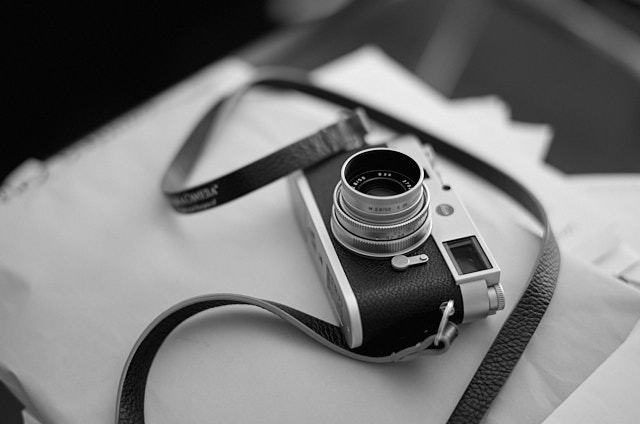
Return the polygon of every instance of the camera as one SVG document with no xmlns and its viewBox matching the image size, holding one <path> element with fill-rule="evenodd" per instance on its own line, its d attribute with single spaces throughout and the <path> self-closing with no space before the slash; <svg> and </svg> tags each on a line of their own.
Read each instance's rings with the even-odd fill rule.
<svg viewBox="0 0 640 424">
<path fill-rule="evenodd" d="M 448 319 L 457 325 L 484 318 L 505 308 L 505 297 L 500 281 L 500 270 L 482 237 L 451 186 L 446 183 L 435 168 L 435 154 L 411 134 L 396 137 L 379 144 L 340 154 L 292 175 L 291 180 L 292 196 L 297 219 L 348 345 L 353 349 L 363 345 L 385 347 L 406 344 L 406 340 L 423 340 L 426 333 L 436 334 L 446 305 L 453 306 Z"/>
</svg>

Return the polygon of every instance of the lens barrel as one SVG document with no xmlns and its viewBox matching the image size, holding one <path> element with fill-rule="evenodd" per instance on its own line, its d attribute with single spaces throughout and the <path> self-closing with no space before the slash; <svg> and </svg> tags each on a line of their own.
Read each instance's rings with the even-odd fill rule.
<svg viewBox="0 0 640 424">
<path fill-rule="evenodd" d="M 368 257 L 387 257 L 408 252 L 422 244 L 430 236 L 432 224 L 429 209 L 430 195 L 424 183 L 424 171 L 420 165 L 408 155 L 388 148 L 373 148 L 358 152 L 346 160 L 341 169 L 341 179 L 334 190 L 333 207 L 331 226 L 333 234 L 342 245 L 354 252 Z"/>
</svg>

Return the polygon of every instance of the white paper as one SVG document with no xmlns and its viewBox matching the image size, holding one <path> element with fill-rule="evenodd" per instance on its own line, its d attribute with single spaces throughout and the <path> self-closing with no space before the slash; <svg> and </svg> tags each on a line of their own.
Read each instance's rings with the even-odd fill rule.
<svg viewBox="0 0 640 424">
<path fill-rule="evenodd" d="M 618 231 L 625 235 L 625 240 L 636 252 L 640 252 L 640 221 L 637 216 L 640 209 L 640 174 L 584 174 L 582 175 L 569 175 L 565 177 L 566 184 L 582 196 L 589 199 L 591 207 L 613 220 Z"/>
<path fill-rule="evenodd" d="M 498 140 L 502 141 L 507 149 L 515 148 L 515 154 L 535 163 L 543 163 L 546 157 L 553 138 L 553 131 L 549 125 L 537 123 L 515 122 L 511 120 L 511 111 L 508 105 L 501 99 L 495 96 L 485 96 L 455 99 L 449 103 L 449 107 L 454 110 L 459 120 L 471 120 L 481 128 L 483 132 L 494 135 Z"/>
<path fill-rule="evenodd" d="M 285 181 L 279 181 L 230 204 L 203 213 L 183 216 L 172 211 L 159 191 L 159 181 L 173 154 L 207 106 L 218 96 L 251 75 L 251 68 L 232 60 L 216 65 L 137 113 L 89 139 L 89 143 L 48 163 L 46 177 L 0 204 L 0 379 L 16 379 L 15 389 L 33 417 L 44 423 L 113 423 L 118 381 L 125 359 L 138 336 L 158 314 L 179 301 L 204 293 L 235 292 L 282 302 L 329 321 L 336 322 L 294 219 Z M 377 366 L 346 359 L 324 348 L 263 312 L 231 307 L 194 317 L 169 336 L 152 367 L 146 394 L 147 422 L 159 423 L 211 421 L 232 422 L 373 422 L 445 422 L 507 313 L 464 327 L 448 354 L 403 364 Z M 540 422 L 622 343 L 640 315 L 640 295 L 570 256 L 563 264 L 558 292 L 530 347 L 487 419 L 493 422 Z M 256 157 L 317 129 L 335 117 L 332 110 L 293 96 L 282 97 L 260 92 L 251 96 L 230 124 L 226 135 L 204 153 L 194 179 L 211 177 L 249 159 L 244 152 Z M 513 308 L 534 261 L 540 239 L 521 224 L 522 213 L 504 196 L 466 172 L 442 160 L 440 166 L 463 199 L 501 266 L 508 307 Z M 366 96 L 384 92 L 386 105 L 404 115 L 404 108 L 423 112 L 422 126 L 438 128 L 444 119 L 458 127 L 460 141 L 469 133 L 478 141 L 478 130 L 467 121 L 458 124 L 445 102 L 376 50 L 364 50 L 315 74 L 323 82 L 351 88 Z"/>
<path fill-rule="evenodd" d="M 543 424 L 561 424 L 568 423 L 597 424 L 605 422 L 620 423 L 632 423 L 637 422 L 640 416 L 640 406 L 637 389 L 640 376 L 640 324 L 637 324 L 625 342 L 557 409 L 545 420 Z"/>
</svg>

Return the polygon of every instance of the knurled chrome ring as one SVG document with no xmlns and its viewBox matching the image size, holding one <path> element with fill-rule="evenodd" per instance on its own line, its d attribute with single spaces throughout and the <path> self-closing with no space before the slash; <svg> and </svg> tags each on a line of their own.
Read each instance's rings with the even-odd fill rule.
<svg viewBox="0 0 640 424">
<path fill-rule="evenodd" d="M 337 220 L 334 213 L 330 223 L 333 234 L 342 246 L 356 253 L 365 256 L 383 258 L 393 256 L 410 252 L 424 243 L 431 234 L 432 226 L 432 221 L 429 216 L 422 226 L 415 232 L 399 239 L 383 241 L 381 240 L 370 240 L 356 235 L 346 230 Z"/>
<path fill-rule="evenodd" d="M 405 221 L 396 224 L 384 225 L 363 222 L 355 219 L 350 216 L 348 211 L 344 210 L 344 207 L 341 202 L 339 187 L 336 187 L 334 194 L 333 215 L 340 225 L 353 234 L 368 239 L 385 241 L 399 239 L 417 231 L 425 222 L 429 215 L 429 208 L 428 199 L 425 188 L 425 194 L 418 203 L 418 209 L 413 216 Z"/>
<path fill-rule="evenodd" d="M 491 286 L 488 289 L 490 308 L 489 306 L 490 312 L 494 312 L 504 309 L 506 301 L 503 286 L 499 283 Z"/>
<path fill-rule="evenodd" d="M 413 215 L 422 205 L 421 201 L 419 200 L 403 210 L 398 210 L 391 213 L 373 212 L 368 212 L 367 210 L 360 209 L 348 201 L 348 200 L 343 194 L 344 183 L 339 182 L 334 189 L 333 200 L 334 204 L 340 204 L 346 213 L 352 217 L 356 217 L 358 220 L 376 224 L 393 224 L 402 222 L 408 217 Z M 430 195 L 426 185 L 422 184 L 422 189 L 420 199 L 424 199 L 428 208 L 430 202 Z"/>
</svg>

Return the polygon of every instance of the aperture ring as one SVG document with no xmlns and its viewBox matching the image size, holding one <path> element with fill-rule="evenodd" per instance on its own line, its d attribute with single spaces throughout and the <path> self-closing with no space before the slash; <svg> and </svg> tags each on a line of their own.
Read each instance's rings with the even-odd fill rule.
<svg viewBox="0 0 640 424">
<path fill-rule="evenodd" d="M 383 225 L 390 225 L 399 223 L 404 221 L 409 217 L 413 216 L 422 206 L 421 200 L 425 198 L 428 207 L 430 200 L 429 192 L 423 183 L 423 189 L 413 203 L 404 209 L 395 211 L 391 213 L 382 213 L 378 211 L 368 210 L 362 210 L 355 206 L 344 196 L 343 183 L 339 183 L 334 192 L 334 203 L 339 198 L 339 203 L 345 212 L 352 218 L 358 221 L 374 224 Z M 336 197 L 336 192 L 339 188 L 340 192 Z"/>
</svg>

